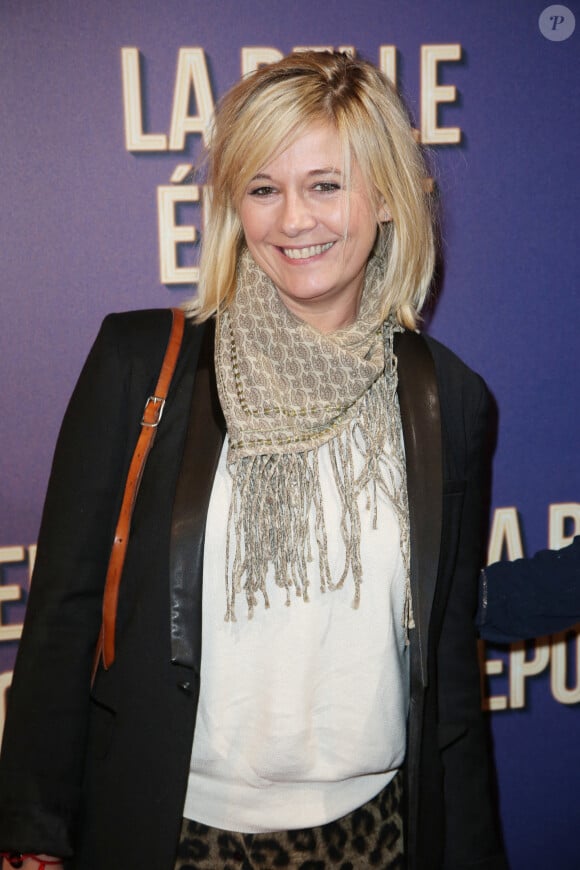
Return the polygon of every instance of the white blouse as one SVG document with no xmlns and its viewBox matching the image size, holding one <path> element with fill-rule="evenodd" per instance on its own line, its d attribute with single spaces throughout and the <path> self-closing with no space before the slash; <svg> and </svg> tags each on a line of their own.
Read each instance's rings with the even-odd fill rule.
<svg viewBox="0 0 580 870">
<path fill-rule="evenodd" d="M 224 622 L 226 606 L 225 577 L 226 526 L 232 486 L 226 464 L 227 438 L 212 489 L 205 543 L 203 592 L 201 685 L 184 816 L 220 829 L 251 833 L 317 826 L 341 817 L 370 800 L 392 779 L 404 760 L 409 696 L 409 653 L 402 624 L 404 600 L 404 572 L 398 523 L 387 497 L 379 497 L 377 529 L 372 529 L 372 517 L 361 494 L 361 556 L 363 568 L 360 607 L 353 610 L 354 584 L 348 577 L 342 589 L 320 593 L 316 575 L 317 558 L 310 563 L 310 602 L 295 598 L 290 607 L 285 606 L 286 592 L 269 582 L 270 607 L 267 611 L 260 601 L 249 621 L 244 595 L 237 598 L 237 622 Z M 344 563 L 344 547 L 340 531 L 340 512 L 327 445 L 320 448 L 319 464 L 332 577 L 340 577 Z"/>
</svg>

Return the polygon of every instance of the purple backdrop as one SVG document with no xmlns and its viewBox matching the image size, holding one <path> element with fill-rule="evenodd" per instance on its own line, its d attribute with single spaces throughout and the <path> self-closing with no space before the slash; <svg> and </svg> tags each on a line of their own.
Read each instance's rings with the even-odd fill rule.
<svg viewBox="0 0 580 870">
<path fill-rule="evenodd" d="M 134 120 L 142 108 L 142 134 L 170 135 L 179 49 L 198 48 L 196 76 L 207 74 L 213 100 L 242 74 L 242 48 L 273 48 L 285 53 L 296 45 L 350 46 L 379 63 L 381 46 L 396 46 L 399 83 L 419 126 L 427 72 L 422 46 L 460 46 L 460 59 L 439 63 L 437 84 L 457 87 L 455 97 L 439 104 L 438 126 L 461 128 L 461 143 L 431 146 L 444 208 L 444 281 L 430 329 L 486 378 L 499 404 L 500 432 L 495 462 L 492 549 L 513 556 L 563 542 L 580 528 L 580 474 L 578 462 L 577 341 L 580 308 L 575 257 L 580 249 L 578 157 L 580 122 L 579 28 L 564 39 L 580 9 L 577 0 L 541 16 L 548 4 L 531 0 L 441 0 L 437 4 L 421 0 L 329 0 L 325 4 L 216 0 L 212 3 L 91 0 L 3 0 L 0 6 L 1 182 L 0 236 L 3 254 L 0 330 L 3 392 L 0 419 L 0 729 L 28 584 L 28 575 L 54 443 L 68 397 L 102 317 L 109 311 L 175 304 L 190 291 L 183 283 L 161 283 L 157 188 L 168 188 L 176 166 L 193 163 L 200 152 L 200 134 L 188 134 L 184 150 L 126 150 L 121 49 L 133 47 L 141 53 L 140 71 L 129 97 Z M 580 761 L 580 631 L 571 631 L 565 639 L 549 639 L 507 652 L 485 650 L 488 701 L 495 738 L 502 817 L 513 870 L 552 867 L 567 870 L 580 866 L 576 785 Z M 175 223 L 201 231 L 200 207 L 184 203 L 175 207 Z M 195 262 L 195 244 L 177 246 L 180 269 Z M 195 116 L 204 93 L 199 78 L 187 108 Z"/>
</svg>

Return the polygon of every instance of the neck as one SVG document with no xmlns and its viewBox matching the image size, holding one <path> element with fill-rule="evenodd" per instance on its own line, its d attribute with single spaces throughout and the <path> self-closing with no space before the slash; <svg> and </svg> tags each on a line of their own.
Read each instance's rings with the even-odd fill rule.
<svg viewBox="0 0 580 870">
<path fill-rule="evenodd" d="M 362 287 L 356 299 L 349 300 L 349 304 L 337 304 L 335 300 L 322 300 L 318 303 L 309 300 L 302 303 L 294 299 L 290 300 L 286 298 L 278 291 L 278 295 L 285 306 L 296 318 L 306 323 L 323 334 L 330 334 L 351 325 L 357 318 Z"/>
</svg>

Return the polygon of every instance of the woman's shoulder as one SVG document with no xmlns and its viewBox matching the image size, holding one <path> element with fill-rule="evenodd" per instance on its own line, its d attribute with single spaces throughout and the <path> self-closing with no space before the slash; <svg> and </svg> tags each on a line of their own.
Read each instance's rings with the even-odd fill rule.
<svg viewBox="0 0 580 870">
<path fill-rule="evenodd" d="M 111 313 L 104 318 L 96 341 L 116 348 L 120 356 L 132 359 L 142 357 L 149 359 L 163 353 L 170 334 L 172 319 L 172 308 L 167 308 L 133 310 Z M 202 328 L 186 320 L 182 344 L 183 349 L 195 347 L 201 336 Z"/>
<path fill-rule="evenodd" d="M 464 378 L 469 381 L 479 382 L 484 383 L 483 378 L 466 363 L 449 347 L 433 337 L 424 333 L 423 337 L 426 341 L 435 363 L 438 368 L 454 374 L 458 377 Z"/>
<path fill-rule="evenodd" d="M 452 393 L 459 392 L 464 399 L 469 396 L 473 397 L 475 401 L 488 401 L 489 391 L 483 377 L 462 360 L 456 353 L 447 346 L 431 336 L 423 334 L 432 356 L 437 374 L 440 391 Z"/>
<path fill-rule="evenodd" d="M 173 308 L 157 308 L 114 312 L 106 315 L 101 326 L 101 333 L 123 342 L 136 342 L 140 343 L 148 341 L 156 343 L 161 343 L 167 339 L 171 326 Z M 200 329 L 187 319 L 185 335 L 189 341 Z"/>
</svg>

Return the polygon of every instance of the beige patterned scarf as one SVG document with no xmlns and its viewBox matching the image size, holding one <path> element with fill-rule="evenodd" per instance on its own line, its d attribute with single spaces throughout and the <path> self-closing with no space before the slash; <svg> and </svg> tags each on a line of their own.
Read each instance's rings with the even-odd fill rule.
<svg viewBox="0 0 580 870">
<path fill-rule="evenodd" d="M 289 312 L 272 283 L 246 250 L 241 256 L 235 300 L 218 318 L 216 349 L 217 386 L 229 436 L 228 466 L 233 479 L 233 491 L 228 520 L 226 566 L 227 621 L 235 619 L 235 598 L 244 591 L 250 618 L 260 596 L 269 608 L 266 576 L 272 564 L 276 585 L 286 590 L 286 604 L 290 604 L 292 590 L 306 602 L 310 596 L 307 563 L 317 558 L 321 592 L 342 588 L 349 574 L 354 582 L 353 607 L 359 606 L 363 574 L 360 556 L 359 495 L 365 491 L 376 528 L 376 502 L 378 490 L 388 497 L 400 526 L 400 545 L 406 572 L 404 626 L 413 627 L 409 580 L 409 526 L 405 467 L 397 389 L 396 358 L 393 353 L 394 321 L 381 322 L 380 312 L 383 259 L 373 255 L 367 268 L 359 315 L 355 323 L 334 333 L 324 335 Z M 345 563 L 340 577 L 331 577 L 318 465 L 318 447 L 328 443 L 334 477 L 341 504 L 341 531 L 345 549 Z M 362 456 L 362 471 L 355 473 L 354 449 Z"/>
</svg>

